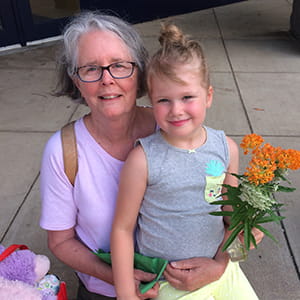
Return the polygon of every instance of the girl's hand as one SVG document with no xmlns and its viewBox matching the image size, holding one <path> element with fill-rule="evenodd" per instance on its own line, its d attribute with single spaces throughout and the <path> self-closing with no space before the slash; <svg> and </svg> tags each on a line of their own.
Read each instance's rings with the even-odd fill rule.
<svg viewBox="0 0 300 300">
<path fill-rule="evenodd" d="M 145 299 L 154 298 L 158 296 L 159 286 L 159 284 L 157 283 L 149 290 L 146 293 L 142 294 L 140 293 L 139 288 L 139 284 L 142 282 L 149 282 L 155 279 L 156 275 L 157 274 L 148 273 L 141 270 L 134 269 L 134 274 L 136 286 L 137 296 L 138 294 L 139 299 Z"/>
<path fill-rule="evenodd" d="M 256 244 L 258 245 L 262 240 L 264 236 L 264 233 L 258 229 L 257 228 L 253 228 L 252 231 L 251 231 L 255 238 Z M 240 241 L 244 244 L 244 232 L 240 232 L 238 236 Z M 250 249 L 254 249 L 255 247 L 251 242 L 250 247 Z"/>
<path fill-rule="evenodd" d="M 202 257 L 197 258 L 193 258 L 181 261 L 173 262 L 169 263 L 164 271 L 164 275 L 167 281 L 174 287 L 180 290 L 193 291 L 202 287 L 212 282 L 217 280 L 221 277 L 225 270 L 227 265 L 228 259 L 219 260 Z"/>
</svg>

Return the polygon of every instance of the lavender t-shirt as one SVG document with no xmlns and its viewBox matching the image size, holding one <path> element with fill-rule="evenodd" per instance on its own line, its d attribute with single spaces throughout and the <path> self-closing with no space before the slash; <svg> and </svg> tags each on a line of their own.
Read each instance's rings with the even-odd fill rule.
<svg viewBox="0 0 300 300">
<path fill-rule="evenodd" d="M 74 227 L 79 238 L 86 246 L 92 250 L 100 248 L 108 252 L 110 248 L 110 234 L 114 213 L 118 188 L 120 170 L 123 166 L 123 162 L 116 159 L 111 156 L 100 147 L 89 133 L 82 118 L 75 123 L 78 154 L 78 171 L 73 188 L 65 174 L 63 164 L 60 131 L 56 132 L 49 140 L 44 150 L 41 168 L 41 180 L 40 187 L 42 203 L 40 226 L 47 230 L 65 230 Z M 86 274 L 78 273 L 79 276 L 85 284 L 89 291 L 105 295 L 111 297 L 115 297 L 115 291 L 113 286 L 105 282 Z"/>
</svg>

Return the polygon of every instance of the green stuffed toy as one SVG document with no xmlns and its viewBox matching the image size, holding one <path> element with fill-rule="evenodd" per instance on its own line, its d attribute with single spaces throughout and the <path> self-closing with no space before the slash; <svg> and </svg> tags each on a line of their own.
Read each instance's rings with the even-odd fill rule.
<svg viewBox="0 0 300 300">
<path fill-rule="evenodd" d="M 168 261 L 164 259 L 160 258 L 154 258 L 135 253 L 134 256 L 134 267 L 143 271 L 155 274 L 157 274 L 156 278 L 153 281 L 145 283 L 141 283 L 139 287 L 140 291 L 142 294 L 146 292 L 153 287 L 155 283 L 159 280 L 168 263 Z M 107 263 L 111 265 L 111 257 L 110 253 L 106 252 L 105 252 L 101 249 L 97 250 L 99 251 L 94 252 L 100 259 Z"/>
</svg>

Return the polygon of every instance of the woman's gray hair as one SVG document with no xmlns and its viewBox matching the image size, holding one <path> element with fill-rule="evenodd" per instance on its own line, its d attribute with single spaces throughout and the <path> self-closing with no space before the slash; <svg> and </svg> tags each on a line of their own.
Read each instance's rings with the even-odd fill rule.
<svg viewBox="0 0 300 300">
<path fill-rule="evenodd" d="M 58 59 L 58 76 L 55 95 L 60 96 L 68 96 L 77 102 L 86 104 L 79 91 L 72 79 L 76 71 L 78 55 L 78 42 L 81 36 L 86 33 L 96 29 L 97 30 L 110 31 L 118 35 L 128 48 L 133 59 L 136 63 L 139 71 L 138 74 L 137 99 L 146 93 L 146 80 L 145 69 L 148 59 L 148 53 L 144 46 L 140 36 L 133 26 L 118 17 L 97 11 L 83 11 L 72 19 L 63 32 L 63 40 Z"/>
</svg>

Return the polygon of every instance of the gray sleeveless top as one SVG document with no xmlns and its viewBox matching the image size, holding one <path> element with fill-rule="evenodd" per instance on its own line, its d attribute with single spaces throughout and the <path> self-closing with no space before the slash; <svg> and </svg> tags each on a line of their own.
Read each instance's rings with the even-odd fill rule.
<svg viewBox="0 0 300 300">
<path fill-rule="evenodd" d="M 219 206 L 211 205 L 210 202 L 216 200 L 221 191 L 221 187 L 229 162 L 228 146 L 224 132 L 205 127 L 207 134 L 207 140 L 202 146 L 194 150 L 188 150 L 177 148 L 167 143 L 159 131 L 150 136 L 138 140 L 145 152 L 148 170 L 148 180 L 147 187 L 138 218 L 137 233 L 137 252 L 153 257 L 160 257 L 172 261 L 196 257 L 213 257 L 223 239 L 224 233 L 223 217 L 211 216 L 209 212 L 220 210 Z"/>
</svg>

